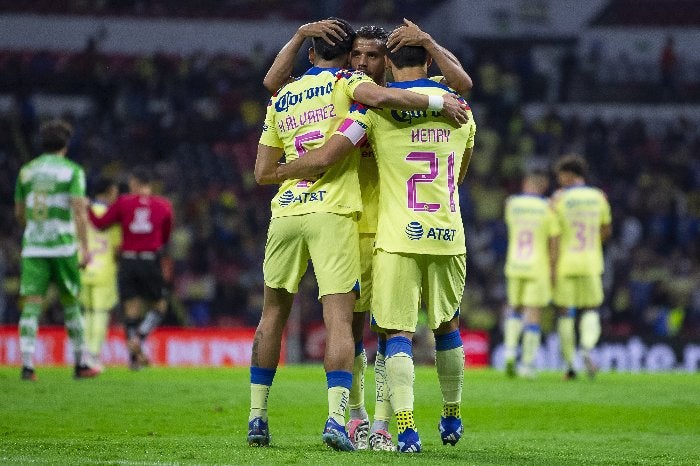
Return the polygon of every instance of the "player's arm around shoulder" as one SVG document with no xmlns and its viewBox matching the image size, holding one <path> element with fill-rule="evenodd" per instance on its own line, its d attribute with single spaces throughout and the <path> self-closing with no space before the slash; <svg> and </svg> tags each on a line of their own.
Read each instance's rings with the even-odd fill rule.
<svg viewBox="0 0 700 466">
<path fill-rule="evenodd" d="M 277 166 L 276 176 L 284 180 L 289 179 L 302 179 L 311 178 L 319 175 L 349 154 L 356 146 L 350 138 L 341 132 L 336 132 L 324 145 L 318 148 L 310 150 L 301 157 L 289 163 Z"/>
</svg>

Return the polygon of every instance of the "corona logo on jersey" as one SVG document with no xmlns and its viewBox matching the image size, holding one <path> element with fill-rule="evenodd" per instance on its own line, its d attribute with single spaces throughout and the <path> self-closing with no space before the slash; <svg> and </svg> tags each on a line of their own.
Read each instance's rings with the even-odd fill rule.
<svg viewBox="0 0 700 466">
<path fill-rule="evenodd" d="M 456 229 L 436 227 L 427 227 L 427 235 L 423 226 L 419 221 L 413 221 L 406 225 L 405 232 L 410 240 L 421 240 L 425 234 L 425 239 L 427 240 L 454 241 L 456 233 Z"/>
<path fill-rule="evenodd" d="M 305 204 L 309 202 L 315 202 L 324 200 L 324 196 L 327 191 L 323 190 L 311 192 L 303 192 L 296 195 L 290 190 L 286 190 L 278 199 L 279 204 L 283 207 L 296 203 L 301 204 Z"/>
<path fill-rule="evenodd" d="M 301 102 L 305 99 L 310 99 L 315 97 L 327 95 L 332 93 L 333 87 L 332 83 L 328 82 L 325 86 L 317 86 L 305 89 L 298 93 L 293 93 L 289 91 L 281 95 L 275 103 L 275 110 L 279 112 L 287 112 L 289 108 Z"/>
</svg>

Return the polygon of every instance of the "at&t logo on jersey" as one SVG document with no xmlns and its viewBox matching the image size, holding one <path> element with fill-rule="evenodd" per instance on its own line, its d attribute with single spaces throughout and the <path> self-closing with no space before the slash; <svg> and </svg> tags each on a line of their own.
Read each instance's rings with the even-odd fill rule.
<svg viewBox="0 0 700 466">
<path fill-rule="evenodd" d="M 424 232 L 423 228 L 420 222 L 413 221 L 406 225 L 405 231 L 410 240 L 419 240 L 423 237 Z"/>
<path fill-rule="evenodd" d="M 294 203 L 303 204 L 310 202 L 324 201 L 324 195 L 328 192 L 324 190 L 311 192 L 303 192 L 296 195 L 290 190 L 286 190 L 278 199 L 280 206 L 285 207 L 289 205 Z"/>
<path fill-rule="evenodd" d="M 454 241 L 457 229 L 453 229 L 436 227 L 429 227 L 426 235 L 423 225 L 417 221 L 413 221 L 406 225 L 405 232 L 410 240 L 421 240 L 425 234 L 425 240 Z"/>
</svg>

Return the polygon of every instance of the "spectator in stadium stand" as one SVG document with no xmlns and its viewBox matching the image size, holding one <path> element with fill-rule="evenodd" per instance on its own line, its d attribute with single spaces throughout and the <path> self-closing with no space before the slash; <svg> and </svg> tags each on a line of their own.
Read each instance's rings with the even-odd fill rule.
<svg viewBox="0 0 700 466">
<path fill-rule="evenodd" d="M 101 217 L 97 217 L 91 209 L 88 213 L 91 221 L 98 229 L 104 229 L 114 224 L 120 224 L 122 233 L 122 249 L 120 255 L 118 278 L 119 296 L 123 307 L 127 344 L 130 356 L 129 367 L 134 371 L 150 363 L 143 350 L 144 341 L 163 319 L 167 309 L 166 295 L 164 289 L 164 280 L 160 260 L 163 248 L 169 240 L 172 228 L 173 218 L 171 203 L 163 197 L 153 194 L 152 189 L 153 174 L 149 168 L 139 167 L 132 170 L 128 181 L 130 193 L 119 196 Z M 142 320 L 143 312 L 147 305 L 148 310 Z"/>
<path fill-rule="evenodd" d="M 20 347 L 22 361 L 21 380 L 36 381 L 33 359 L 36 347 L 38 324 L 49 284 L 53 282 L 58 288 L 64 311 L 65 326 L 73 347 L 75 359 L 75 379 L 98 376 L 100 372 L 87 365 L 88 355 L 84 340 L 84 327 L 79 304 L 80 279 L 79 268 L 85 266 L 90 260 L 88 249 L 85 185 L 85 175 L 81 166 L 65 158 L 73 127 L 61 120 L 50 120 L 40 127 L 40 138 L 43 154 L 21 167 L 17 181 L 15 193 L 15 212 L 18 222 L 25 227 L 22 241 L 20 291 L 24 299 L 19 325 Z"/>
</svg>

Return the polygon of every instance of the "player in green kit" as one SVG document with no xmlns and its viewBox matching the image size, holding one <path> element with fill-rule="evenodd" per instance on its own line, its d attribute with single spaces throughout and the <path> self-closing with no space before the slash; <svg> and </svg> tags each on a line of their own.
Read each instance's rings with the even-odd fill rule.
<svg viewBox="0 0 700 466">
<path fill-rule="evenodd" d="M 359 290 L 359 251 L 356 216 L 361 210 L 361 197 L 357 175 L 358 153 L 326 171 L 318 180 L 298 179 L 283 181 L 272 201 L 272 218 L 268 232 L 263 270 L 265 282 L 263 313 L 255 335 L 251 363 L 251 406 L 248 437 L 249 445 L 268 445 L 267 400 L 279 359 L 282 332 L 290 311 L 293 297 L 310 259 L 314 265 L 327 332 L 325 364 L 328 387 L 329 415 L 322 437 L 327 445 L 338 450 L 354 450 L 345 430 L 345 412 L 352 383 L 353 345 L 351 322 L 356 294 Z M 282 156 L 289 162 L 303 157 L 307 151 L 322 144 L 348 112 L 353 98 L 373 106 L 421 109 L 440 109 L 456 123 L 466 121 L 467 115 L 462 103 L 453 96 L 443 94 L 430 96 L 377 86 L 366 74 L 344 70 L 355 34 L 347 22 L 336 19 L 346 35 L 333 46 L 318 37 L 313 39 L 309 57 L 314 66 L 301 77 L 281 88 L 270 101 L 258 149 L 255 170 L 256 182 L 263 184 L 281 182 L 274 172 Z"/>
<path fill-rule="evenodd" d="M 579 155 L 567 155 L 557 161 L 554 170 L 561 188 L 552 196 L 552 204 L 560 225 L 561 233 L 553 301 L 560 309 L 558 329 L 562 353 L 567 365 L 565 379 L 575 379 L 574 358 L 576 349 L 574 328 L 577 310 L 579 314 L 579 335 L 581 352 L 586 369 L 590 377 L 594 377 L 598 369 L 590 356 L 590 352 L 598 342 L 601 330 L 598 308 L 603 302 L 602 275 L 604 268 L 602 244 L 612 233 L 610 206 L 604 193 L 599 189 L 585 185 L 588 163 Z"/>
<path fill-rule="evenodd" d="M 314 175 L 336 166 L 368 137 L 376 158 L 379 172 L 379 210 L 373 269 L 373 290 L 372 309 L 374 322 L 387 336 L 385 366 L 392 407 L 398 423 L 398 445 L 401 452 L 419 452 L 422 448 L 413 416 L 413 380 L 412 337 L 416 328 L 421 299 L 426 305 L 429 325 L 436 335 L 436 364 L 443 397 L 443 407 L 439 428 L 443 443 L 456 444 L 463 432 L 460 410 L 464 365 L 464 353 L 459 331 L 459 308 L 464 290 L 466 253 L 457 186 L 463 181 L 473 149 L 475 126 L 470 114 L 469 122 L 458 128 L 435 111 L 399 111 L 387 109 L 369 109 L 357 103 L 347 119 L 323 147 L 309 152 L 302 158 L 277 168 L 275 175 L 282 178 Z M 424 47 L 405 46 L 387 55 L 393 76 L 399 81 L 388 86 L 432 95 L 450 90 L 443 85 L 427 79 L 428 56 Z"/>
<path fill-rule="evenodd" d="M 374 368 L 375 376 L 375 403 L 374 422 L 370 425 L 364 402 L 364 375 L 367 365 L 367 358 L 364 348 L 363 337 L 372 297 L 372 262 L 377 222 L 378 198 L 378 175 L 376 162 L 371 147 L 366 143 L 360 149 L 360 160 L 358 170 L 363 210 L 358 223 L 361 273 L 361 295 L 356 302 L 353 318 L 353 336 L 355 344 L 355 357 L 353 367 L 353 381 L 349 397 L 350 419 L 346 427 L 349 436 L 356 449 L 395 450 L 388 426 L 392 413 L 384 381 L 386 377 L 384 361 L 386 350 L 386 340 L 383 334 L 379 338 Z M 431 78 L 437 82 L 442 82 L 462 94 L 468 91 L 472 85 L 471 79 L 454 56 L 412 22 L 404 20 L 405 25 L 393 31 L 390 43 L 392 47 L 407 45 L 424 45 L 443 75 Z M 385 85 L 387 43 L 389 36 L 382 27 L 364 26 L 357 30 L 350 55 L 350 66 L 369 75 L 378 85 Z M 338 26 L 333 20 L 325 20 L 302 25 L 292 39 L 285 45 L 277 56 L 266 76 L 264 84 L 272 92 L 288 81 L 294 59 L 305 38 L 323 34 L 329 41 L 340 37 Z"/>
<path fill-rule="evenodd" d="M 89 263 L 87 236 L 87 201 L 85 195 L 85 176 L 82 168 L 66 158 L 67 148 L 72 132 L 70 125 L 60 120 L 50 120 L 40 127 L 40 141 L 44 153 L 21 167 L 17 181 L 15 193 L 15 211 L 17 219 L 24 227 L 20 284 L 20 295 L 24 298 L 19 325 L 20 347 L 22 362 L 21 379 L 31 381 L 36 380 L 33 362 L 39 319 L 48 287 L 51 282 L 57 285 L 64 310 L 65 326 L 73 347 L 75 363 L 74 378 L 85 378 L 97 376 L 100 372 L 87 365 L 88 355 L 84 340 L 84 325 L 78 299 L 80 288 L 79 268 Z"/>
<path fill-rule="evenodd" d="M 121 227 L 116 224 L 103 232 L 89 224 L 88 231 L 88 244 L 91 260 L 81 272 L 82 289 L 80 295 L 80 300 L 84 310 L 85 318 L 85 339 L 94 368 L 103 369 L 99 358 L 102 346 L 104 342 L 110 318 L 110 311 L 118 304 L 117 279 L 117 257 L 121 243 Z M 119 193 L 118 185 L 115 181 L 107 178 L 99 178 L 94 185 L 94 199 L 90 207 L 97 216 L 102 216 L 107 211 L 107 206 L 115 201 Z"/>
<path fill-rule="evenodd" d="M 520 374 L 526 377 L 533 377 L 535 373 L 534 361 L 540 345 L 540 318 L 541 308 L 549 304 L 551 300 L 552 269 L 557 257 L 559 225 L 548 201 L 543 197 L 548 187 L 549 182 L 547 173 L 539 171 L 531 171 L 524 176 L 522 194 L 508 197 L 505 207 L 505 221 L 508 231 L 508 248 L 505 269 L 509 310 L 504 327 L 504 335 L 506 371 L 509 376 L 516 376 L 515 361 L 519 339 L 523 330 Z"/>
</svg>

